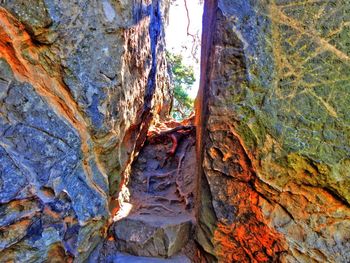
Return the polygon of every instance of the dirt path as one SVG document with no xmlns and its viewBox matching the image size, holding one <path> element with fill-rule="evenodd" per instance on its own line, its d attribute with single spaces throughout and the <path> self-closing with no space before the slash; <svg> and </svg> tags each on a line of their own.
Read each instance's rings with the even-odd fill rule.
<svg viewBox="0 0 350 263">
<path fill-rule="evenodd" d="M 131 258 L 136 256 L 140 257 L 149 257 L 149 261 L 141 262 L 151 262 L 157 258 L 163 258 L 165 262 L 174 262 L 169 260 L 184 256 L 191 263 L 197 251 L 193 240 L 195 219 L 194 210 L 196 179 L 195 126 L 172 123 L 149 132 L 147 140 L 132 166 L 128 187 L 130 195 L 114 219 L 115 221 L 110 230 L 112 238 L 105 246 L 103 258 L 103 262 L 114 262 L 114 258 Z M 120 257 L 120 253 L 127 253 L 126 257 Z"/>
</svg>

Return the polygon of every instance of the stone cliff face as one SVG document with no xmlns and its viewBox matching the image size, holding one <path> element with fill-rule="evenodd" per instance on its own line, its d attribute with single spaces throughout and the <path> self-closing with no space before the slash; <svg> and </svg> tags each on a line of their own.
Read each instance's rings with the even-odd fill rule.
<svg viewBox="0 0 350 263">
<path fill-rule="evenodd" d="M 164 117 L 169 110 L 171 98 L 165 61 L 163 37 L 163 20 L 168 8 L 166 1 L 46 1 L 42 0 L 28 1 L 1 1 L 0 12 L 0 188 L 1 217 L 0 261 L 37 262 L 54 257 L 59 263 L 74 257 L 78 261 L 83 261 L 104 235 L 110 213 L 117 209 L 117 198 L 129 165 L 145 138 L 148 127 L 153 120 Z"/>
<path fill-rule="evenodd" d="M 168 1 L 155 0 L 135 1 L 109 0 L 94 1 L 0 0 L 0 262 L 98 262 L 143 260 L 151 262 L 350 262 L 350 120 L 348 114 L 350 99 L 348 73 L 350 69 L 349 21 L 350 7 L 347 1 L 237 0 L 206 0 L 203 23 L 201 85 L 196 106 L 196 128 L 190 120 L 181 124 L 173 122 L 159 123 L 168 115 L 172 100 L 164 51 L 163 27 L 169 5 Z M 129 202 L 130 214 L 118 220 L 123 210 L 118 205 Z M 138 258 L 134 256 L 174 257 L 170 259 Z M 149 132 L 149 126 L 157 122 L 156 126 Z M 134 257 L 119 253 L 128 251 Z"/>
<path fill-rule="evenodd" d="M 198 138 L 198 154 L 201 158 L 200 174 L 201 182 L 198 241 L 208 253 L 212 261 L 227 262 L 348 262 L 350 258 L 350 231 L 349 166 L 350 162 L 348 105 L 350 101 L 348 76 L 350 55 L 348 30 L 350 5 L 345 1 L 245 1 L 207 0 L 205 9 L 203 37 L 201 89 L 197 106 Z"/>
</svg>

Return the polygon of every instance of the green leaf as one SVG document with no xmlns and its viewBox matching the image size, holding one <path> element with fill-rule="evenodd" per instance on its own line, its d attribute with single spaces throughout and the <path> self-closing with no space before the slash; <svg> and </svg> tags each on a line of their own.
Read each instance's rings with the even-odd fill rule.
<svg viewBox="0 0 350 263">
<path fill-rule="evenodd" d="M 175 119 L 180 120 L 190 116 L 193 111 L 194 100 L 188 96 L 188 92 L 195 81 L 195 79 L 193 67 L 184 64 L 182 56 L 178 54 L 174 54 L 166 52 L 168 63 L 170 67 L 170 71 L 172 83 L 172 87 L 174 91 L 174 98 L 172 110 L 171 114 Z"/>
</svg>

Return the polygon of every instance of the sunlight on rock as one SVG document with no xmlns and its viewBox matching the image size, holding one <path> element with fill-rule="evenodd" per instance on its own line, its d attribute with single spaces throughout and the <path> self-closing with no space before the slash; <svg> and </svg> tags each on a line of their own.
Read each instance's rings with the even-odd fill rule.
<svg viewBox="0 0 350 263">
<path fill-rule="evenodd" d="M 127 217 L 130 213 L 133 207 L 133 205 L 129 203 L 125 202 L 123 202 L 119 210 L 115 216 L 114 215 L 113 221 L 117 221 L 122 219 L 123 218 Z"/>
<path fill-rule="evenodd" d="M 168 263 L 301 262 L 350 262 L 350 77 L 350 0 L 101 0 L 97 1 L 47 0 L 0 0 L 0 262 L 69 262 Z"/>
</svg>

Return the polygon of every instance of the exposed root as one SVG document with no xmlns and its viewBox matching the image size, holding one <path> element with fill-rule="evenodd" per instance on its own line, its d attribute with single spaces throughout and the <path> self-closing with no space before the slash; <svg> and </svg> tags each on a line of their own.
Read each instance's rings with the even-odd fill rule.
<svg viewBox="0 0 350 263">
<path fill-rule="evenodd" d="M 176 170 L 172 170 L 172 171 L 165 173 L 162 174 L 158 173 L 152 174 L 154 173 L 146 174 L 145 173 L 146 179 L 146 192 L 148 193 L 149 191 L 150 181 L 152 177 L 163 178 L 165 178 L 171 176 L 172 173 L 178 171 Z"/>
<path fill-rule="evenodd" d="M 174 128 L 167 130 L 160 130 L 158 129 L 150 131 L 148 135 L 149 136 L 149 140 L 152 141 L 152 139 L 156 139 L 161 140 L 163 139 L 170 134 L 173 133 L 180 131 L 190 131 L 194 129 L 194 126 L 192 125 L 181 125 Z"/>
<path fill-rule="evenodd" d="M 191 175 L 195 175 L 195 158 L 193 145 L 195 141 L 194 133 L 195 128 L 191 123 L 187 124 L 169 128 L 167 124 L 154 126 L 150 136 L 149 135 L 143 149 L 140 153 L 138 158 L 133 165 L 133 170 L 131 174 L 130 195 L 130 202 L 133 206 L 131 212 L 131 214 L 169 217 L 178 216 L 179 214 L 190 215 L 193 203 L 193 198 L 194 182 Z M 164 160 L 168 160 L 166 165 L 162 165 Z M 173 158 L 168 158 L 170 153 Z M 157 129 L 157 133 L 153 131 Z"/>
<path fill-rule="evenodd" d="M 144 204 L 140 205 L 139 209 L 140 208 L 141 209 L 142 208 L 146 208 L 146 209 L 154 207 L 160 207 L 167 211 L 171 212 L 172 213 L 176 213 L 175 211 L 169 208 L 162 204 L 152 203 L 150 204 Z"/>
<path fill-rule="evenodd" d="M 177 172 L 175 181 L 176 185 L 176 190 L 180 197 L 185 203 L 186 208 L 189 208 L 190 206 L 190 202 L 188 197 L 189 195 L 188 193 L 184 193 L 181 188 L 180 181 L 179 183 L 180 179 L 183 181 L 185 180 L 182 177 L 180 178 L 181 167 L 185 156 L 190 145 L 191 144 L 187 143 L 184 150 L 181 154 L 179 158 L 179 160 L 177 168 Z"/>
<path fill-rule="evenodd" d="M 177 137 L 173 134 L 171 134 L 170 137 L 172 141 L 172 147 L 168 153 L 172 155 L 174 155 L 174 154 L 176 151 L 178 145 L 178 141 Z"/>
<path fill-rule="evenodd" d="M 177 202 L 181 202 L 180 200 L 176 199 L 170 199 L 166 197 L 160 196 L 153 196 L 153 197 L 157 202 L 157 200 L 161 201 L 165 201 L 169 203 L 170 204 L 176 203 Z"/>
<path fill-rule="evenodd" d="M 154 130 L 149 133 L 149 141 L 152 142 L 163 142 L 170 138 L 170 139 L 172 143 L 172 147 L 168 152 L 169 156 L 173 156 L 175 154 L 180 141 L 184 137 L 189 133 L 195 128 L 193 125 L 183 125 L 167 130 Z"/>
<path fill-rule="evenodd" d="M 172 184 L 175 184 L 175 182 L 170 181 L 166 181 L 164 182 L 159 182 L 154 186 L 154 190 L 157 191 L 162 191 L 166 190 L 166 189 L 171 187 Z"/>
</svg>

